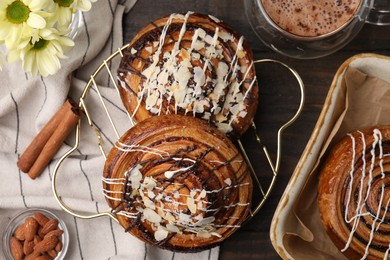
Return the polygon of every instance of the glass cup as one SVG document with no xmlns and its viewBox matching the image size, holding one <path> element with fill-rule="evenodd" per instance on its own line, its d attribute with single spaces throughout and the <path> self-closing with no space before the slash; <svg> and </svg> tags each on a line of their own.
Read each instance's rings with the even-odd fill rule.
<svg viewBox="0 0 390 260">
<path fill-rule="evenodd" d="M 343 47 L 353 39 L 361 29 L 365 23 L 380 25 L 390 25 L 390 0 L 354 0 L 357 4 L 354 12 L 350 14 L 350 18 L 338 27 L 330 31 L 313 35 L 306 35 L 293 32 L 276 23 L 268 13 L 271 14 L 270 9 L 266 10 L 263 0 L 245 0 L 245 10 L 248 20 L 257 36 L 261 39 L 264 44 L 277 52 L 289 57 L 303 59 L 309 59 L 322 57 L 335 52 Z M 292 0 L 288 1 L 280 1 L 284 7 L 289 8 L 290 12 L 294 11 L 299 12 L 298 6 L 305 2 L 305 1 Z M 322 0 L 316 2 L 323 3 L 328 2 L 329 6 L 335 7 L 336 5 L 340 5 L 348 1 L 346 0 L 330 0 L 328 1 Z M 296 18 L 282 14 L 278 17 L 283 17 L 295 27 L 301 25 Z M 315 16 L 318 9 L 313 8 L 313 13 L 308 12 L 309 16 Z M 309 27 L 315 27 L 315 23 L 309 23 Z M 278 1 L 271 1 L 272 4 Z M 314 2 L 316 1 L 306 1 L 309 2 Z M 342 6 L 347 9 L 348 7 Z"/>
</svg>

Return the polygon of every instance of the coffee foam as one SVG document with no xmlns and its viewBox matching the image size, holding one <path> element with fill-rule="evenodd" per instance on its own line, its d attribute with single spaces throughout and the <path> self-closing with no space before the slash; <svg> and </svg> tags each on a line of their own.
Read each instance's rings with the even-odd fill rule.
<svg viewBox="0 0 390 260">
<path fill-rule="evenodd" d="M 345 25 L 353 16 L 360 4 L 361 0 L 261 0 L 264 8 L 271 19 L 282 29 L 296 35 L 303 36 L 318 36 L 330 33 Z"/>
</svg>

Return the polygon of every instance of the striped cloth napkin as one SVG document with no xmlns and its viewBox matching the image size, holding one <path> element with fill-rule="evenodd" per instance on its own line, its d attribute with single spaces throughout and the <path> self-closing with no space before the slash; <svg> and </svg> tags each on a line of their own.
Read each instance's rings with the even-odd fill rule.
<svg viewBox="0 0 390 260">
<path fill-rule="evenodd" d="M 137 0 L 97 0 L 89 12 L 82 14 L 82 23 L 75 38 L 75 47 L 67 53 L 68 59 L 62 61 L 62 68 L 57 74 L 45 78 L 26 75 L 19 64 L 8 64 L 4 62 L 4 67 L 0 74 L 0 177 L 0 234 L 2 234 L 9 220 L 18 212 L 27 208 L 37 207 L 51 210 L 63 218 L 69 230 L 70 236 L 70 244 L 66 259 L 198 259 L 218 259 L 219 247 L 194 254 L 186 254 L 174 253 L 147 245 L 125 232 L 123 228 L 109 217 L 103 217 L 87 220 L 74 217 L 61 210 L 54 197 L 51 188 L 54 168 L 61 156 L 73 146 L 75 137 L 71 135 L 39 178 L 33 180 L 17 168 L 16 163 L 24 150 L 46 123 L 63 104 L 68 96 L 78 101 L 91 75 L 104 59 L 123 45 L 122 28 L 122 18 L 124 13 L 130 11 Z M 57 181 L 58 192 L 67 205 L 76 211 L 94 213 L 109 211 L 102 190 L 101 180 L 104 163 L 104 158 L 97 146 L 98 140 L 84 118 L 81 127 L 81 143 L 79 148 L 66 159 L 59 169 Z M 96 83 L 113 119 L 117 122 L 118 132 L 122 133 L 131 126 L 110 77 L 106 74 L 96 78 Z M 97 90 L 93 89 L 89 92 L 87 100 L 93 122 L 101 132 L 107 150 L 115 142 L 116 138 L 104 112 L 99 111 L 101 105 Z M 114 72 L 119 60 L 115 59 L 108 65 Z M 0 52 L 6 53 L 3 45 Z M 0 243 L 0 252 L 4 251 Z"/>
</svg>

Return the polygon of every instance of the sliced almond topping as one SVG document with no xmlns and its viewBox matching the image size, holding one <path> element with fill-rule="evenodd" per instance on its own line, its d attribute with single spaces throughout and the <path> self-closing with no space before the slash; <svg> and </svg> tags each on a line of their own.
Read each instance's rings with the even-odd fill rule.
<svg viewBox="0 0 390 260">
<path fill-rule="evenodd" d="M 193 198 L 189 197 L 188 199 L 187 197 L 187 205 L 192 214 L 196 213 L 197 207 Z"/>
<path fill-rule="evenodd" d="M 167 224 L 166 227 L 168 230 L 168 231 L 176 233 L 181 233 L 180 229 L 175 225 L 171 224 Z"/>
<path fill-rule="evenodd" d="M 211 237 L 211 234 L 209 232 L 205 231 L 200 231 L 196 233 L 198 234 L 197 235 L 198 237 L 209 238 Z"/>
<path fill-rule="evenodd" d="M 230 186 L 232 183 L 231 179 L 229 178 L 228 178 L 224 180 L 225 183 Z"/>
<path fill-rule="evenodd" d="M 156 231 L 154 235 L 155 239 L 158 241 L 165 240 L 163 239 L 167 238 L 169 232 L 165 230 L 161 229 L 160 229 Z"/>
<path fill-rule="evenodd" d="M 160 215 L 158 214 L 153 210 L 148 208 L 145 208 L 143 211 L 143 215 L 145 219 L 153 223 L 160 223 L 162 219 Z"/>
</svg>

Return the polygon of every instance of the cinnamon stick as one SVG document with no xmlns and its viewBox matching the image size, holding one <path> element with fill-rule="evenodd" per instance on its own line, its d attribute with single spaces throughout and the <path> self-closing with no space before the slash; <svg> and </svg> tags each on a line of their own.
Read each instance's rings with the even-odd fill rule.
<svg viewBox="0 0 390 260">
<path fill-rule="evenodd" d="M 64 115 L 52 134 L 49 138 L 31 167 L 28 172 L 30 178 L 34 179 L 40 176 L 40 175 L 60 148 L 67 137 L 76 125 L 80 117 L 80 110 L 76 107 L 72 106 L 71 108 L 66 110 Z"/>
<path fill-rule="evenodd" d="M 28 173 L 30 169 L 38 157 L 46 143 L 52 135 L 59 124 L 64 117 L 67 112 L 71 110 L 72 107 L 76 107 L 75 101 L 68 99 L 64 104 L 46 124 L 37 135 L 26 149 L 18 160 L 17 165 L 22 172 Z"/>
</svg>

